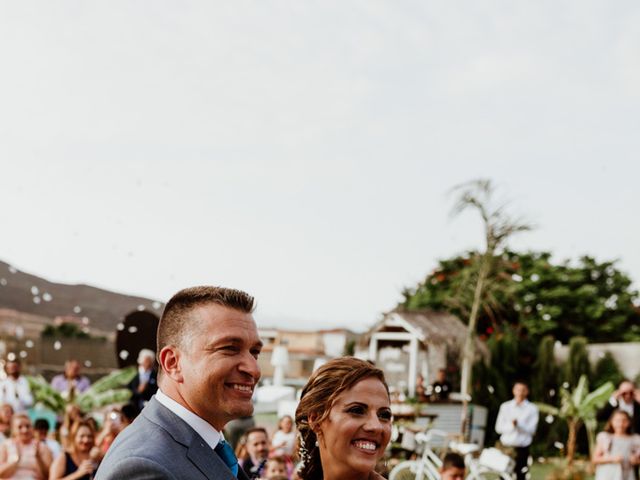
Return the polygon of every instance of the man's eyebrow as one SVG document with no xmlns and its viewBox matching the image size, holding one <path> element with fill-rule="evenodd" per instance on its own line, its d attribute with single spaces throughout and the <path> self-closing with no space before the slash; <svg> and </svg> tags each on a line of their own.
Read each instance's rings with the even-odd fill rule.
<svg viewBox="0 0 640 480">
<path fill-rule="evenodd" d="M 216 346 L 222 344 L 232 344 L 236 345 L 245 343 L 245 340 L 243 338 L 235 336 L 228 336 L 226 337 L 222 337 L 215 339 L 208 344 L 208 347 Z M 251 348 L 262 348 L 264 344 L 260 339 L 252 345 Z"/>
</svg>

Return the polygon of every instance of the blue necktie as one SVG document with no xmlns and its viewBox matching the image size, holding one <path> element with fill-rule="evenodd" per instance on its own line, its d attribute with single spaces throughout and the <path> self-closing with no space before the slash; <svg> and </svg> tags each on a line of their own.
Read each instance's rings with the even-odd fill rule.
<svg viewBox="0 0 640 480">
<path fill-rule="evenodd" d="M 230 445 L 225 441 L 221 439 L 217 445 L 214 450 L 223 461 L 229 468 L 235 477 L 237 477 L 239 468 L 238 464 L 237 459 Z"/>
</svg>

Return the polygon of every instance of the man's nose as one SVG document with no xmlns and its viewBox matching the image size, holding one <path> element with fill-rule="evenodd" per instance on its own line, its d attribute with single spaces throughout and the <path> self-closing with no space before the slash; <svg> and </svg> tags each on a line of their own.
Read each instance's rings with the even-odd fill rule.
<svg viewBox="0 0 640 480">
<path fill-rule="evenodd" d="M 247 353 L 240 366 L 240 370 L 248 374 L 257 381 L 261 375 L 261 371 L 256 358 L 251 353 Z"/>
</svg>

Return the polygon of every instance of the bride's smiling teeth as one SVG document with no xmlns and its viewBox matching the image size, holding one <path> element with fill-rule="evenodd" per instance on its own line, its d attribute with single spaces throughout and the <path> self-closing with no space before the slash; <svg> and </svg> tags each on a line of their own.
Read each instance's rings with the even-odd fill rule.
<svg viewBox="0 0 640 480">
<path fill-rule="evenodd" d="M 373 451 L 377 450 L 377 445 L 375 442 L 363 440 L 355 440 L 355 441 L 351 443 L 357 448 L 368 451 Z"/>
</svg>

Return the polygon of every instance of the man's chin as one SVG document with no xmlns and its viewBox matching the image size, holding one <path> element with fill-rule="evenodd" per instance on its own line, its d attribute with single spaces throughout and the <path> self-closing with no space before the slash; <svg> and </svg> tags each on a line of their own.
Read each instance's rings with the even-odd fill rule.
<svg viewBox="0 0 640 480">
<path fill-rule="evenodd" d="M 236 418 L 251 416 L 253 415 L 254 410 L 254 406 L 252 402 L 250 402 L 245 405 L 237 405 L 234 409 L 234 413 L 236 414 Z"/>
</svg>

